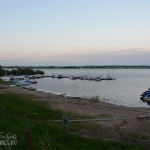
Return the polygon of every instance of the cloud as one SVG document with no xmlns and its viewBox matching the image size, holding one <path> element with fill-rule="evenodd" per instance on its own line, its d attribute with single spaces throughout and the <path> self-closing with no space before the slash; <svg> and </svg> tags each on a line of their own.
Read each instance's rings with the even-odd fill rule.
<svg viewBox="0 0 150 150">
<path fill-rule="evenodd" d="M 65 65 L 69 66 L 71 65 L 75 65 L 79 66 L 80 64 L 85 65 L 95 65 L 95 61 L 96 61 L 96 65 L 150 65 L 150 61 L 149 56 L 150 56 L 150 52 L 148 49 L 144 48 L 137 48 L 133 49 L 126 49 L 122 50 L 114 51 L 113 52 L 108 50 L 104 51 L 100 50 L 92 51 L 85 53 L 68 53 L 60 55 L 48 55 L 37 57 L 31 57 L 33 56 L 27 57 L 2 57 L 0 59 L 0 65 L 23 65 L 21 66 L 25 65 L 32 66 L 32 65 L 36 66 L 40 66 L 45 65 L 45 66 L 58 65 Z"/>
<path fill-rule="evenodd" d="M 101 53 L 99 52 L 95 53 L 95 52 L 88 54 L 90 53 L 82 54 L 68 54 L 60 55 L 48 56 L 44 56 L 47 60 L 48 58 L 50 62 L 64 62 L 70 64 L 81 64 L 79 63 L 93 65 L 95 62 L 96 59 L 97 65 L 149 65 L 150 63 L 150 58 L 149 60 L 150 52 L 146 49 L 142 48 L 138 48 L 136 49 L 127 49 L 118 51 Z"/>
<path fill-rule="evenodd" d="M 147 52 L 149 50 L 145 48 L 135 48 L 133 49 L 126 49 L 110 52 L 115 54 L 118 55 L 127 55 L 134 54 L 140 52 L 145 52 L 143 51 Z"/>
</svg>

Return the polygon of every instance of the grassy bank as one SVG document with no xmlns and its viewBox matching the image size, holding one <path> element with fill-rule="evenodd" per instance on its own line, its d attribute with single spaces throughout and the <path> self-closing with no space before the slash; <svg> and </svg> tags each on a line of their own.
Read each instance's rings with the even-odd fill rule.
<svg viewBox="0 0 150 150">
<path fill-rule="evenodd" d="M 6 83 L 2 80 L 0 80 L 0 84 L 4 84 Z"/>
<path fill-rule="evenodd" d="M 62 123 L 57 123 L 49 122 L 46 120 L 58 119 L 62 119 L 63 116 L 68 116 L 69 118 L 73 117 L 73 114 L 59 110 L 54 110 L 50 109 L 50 101 L 32 101 L 33 96 L 18 95 L 7 93 L 9 94 L 0 94 L 0 118 L 1 122 L 0 127 L 0 132 L 16 134 L 17 140 L 17 144 L 11 147 L 15 150 L 27 149 L 26 148 L 28 145 L 27 141 L 31 142 L 35 150 L 50 149 L 62 149 L 60 150 L 67 149 L 79 149 L 84 150 L 91 149 L 91 150 L 95 149 L 118 150 L 142 150 L 147 149 L 142 147 L 134 145 L 130 145 L 123 143 L 110 141 L 106 141 L 99 139 L 86 138 L 81 136 L 77 134 L 71 134 L 71 130 L 75 133 L 77 129 L 76 128 L 76 124 L 72 124 L 72 128 L 69 130 L 67 130 L 65 135 L 64 132 Z M 51 145 L 46 145 L 49 143 Z"/>
</svg>

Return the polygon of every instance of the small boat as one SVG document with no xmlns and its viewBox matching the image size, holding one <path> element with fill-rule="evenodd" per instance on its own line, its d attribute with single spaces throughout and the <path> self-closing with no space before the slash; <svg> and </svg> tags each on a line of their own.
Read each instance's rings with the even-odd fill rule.
<svg viewBox="0 0 150 150">
<path fill-rule="evenodd" d="M 64 77 L 62 75 L 58 75 L 57 77 L 58 79 L 62 79 Z"/>
<path fill-rule="evenodd" d="M 54 74 L 50 77 L 54 78 L 58 77 Z"/>
<path fill-rule="evenodd" d="M 36 77 L 37 79 L 42 78 L 43 78 L 43 75 L 39 74 L 37 74 Z"/>
<path fill-rule="evenodd" d="M 150 102 L 150 93 L 149 91 L 145 97 L 143 97 L 143 101 Z"/>
<path fill-rule="evenodd" d="M 23 86 L 30 85 L 30 82 L 19 81 L 15 83 L 17 86 Z"/>
<path fill-rule="evenodd" d="M 88 78 L 88 76 L 83 76 L 83 80 L 87 80 Z"/>
<path fill-rule="evenodd" d="M 21 81 L 26 82 L 30 83 L 31 82 L 30 79 L 26 79 Z"/>
<path fill-rule="evenodd" d="M 34 81 L 30 81 L 32 82 L 30 83 L 37 84 L 37 81 L 35 80 Z"/>
<path fill-rule="evenodd" d="M 31 79 L 36 79 L 36 76 L 34 75 L 32 76 L 28 77 Z"/>
<path fill-rule="evenodd" d="M 72 80 L 79 79 L 79 77 L 77 76 L 70 76 L 69 78 Z"/>
<path fill-rule="evenodd" d="M 94 80 L 97 81 L 101 81 L 102 80 L 101 76 L 99 76 Z"/>
<path fill-rule="evenodd" d="M 31 76 L 29 75 L 25 75 L 25 78 L 29 78 Z"/>
<path fill-rule="evenodd" d="M 13 87 L 17 86 L 18 85 L 11 84 L 8 86 Z"/>
<path fill-rule="evenodd" d="M 143 94 L 139 95 L 142 97 L 140 99 L 145 102 L 150 102 L 150 87 L 147 91 L 143 92 Z"/>
</svg>

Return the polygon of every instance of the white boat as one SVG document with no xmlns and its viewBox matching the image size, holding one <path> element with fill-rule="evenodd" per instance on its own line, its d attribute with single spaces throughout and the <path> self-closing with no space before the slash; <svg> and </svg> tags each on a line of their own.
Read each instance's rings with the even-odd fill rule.
<svg viewBox="0 0 150 150">
<path fill-rule="evenodd" d="M 1 77 L 1 81 L 2 80 L 5 82 L 9 82 L 10 81 L 10 77 Z"/>
<path fill-rule="evenodd" d="M 23 86 L 30 85 L 30 82 L 20 81 L 14 83 L 18 86 Z"/>
<path fill-rule="evenodd" d="M 69 78 L 72 80 L 78 79 L 78 77 L 76 76 L 70 76 Z"/>
<path fill-rule="evenodd" d="M 13 85 L 9 85 L 10 87 L 14 87 L 18 85 L 11 84 Z"/>
<path fill-rule="evenodd" d="M 4 79 L 4 82 L 9 82 L 11 80 L 9 79 Z"/>
<path fill-rule="evenodd" d="M 37 73 L 36 78 L 42 78 L 44 76 L 40 74 L 38 74 Z"/>
</svg>

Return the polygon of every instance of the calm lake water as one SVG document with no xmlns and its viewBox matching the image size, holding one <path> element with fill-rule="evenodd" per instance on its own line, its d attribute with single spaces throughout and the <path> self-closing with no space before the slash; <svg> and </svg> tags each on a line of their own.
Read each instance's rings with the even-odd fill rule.
<svg viewBox="0 0 150 150">
<path fill-rule="evenodd" d="M 116 78 L 116 80 L 91 81 L 85 80 L 71 80 L 68 78 L 63 79 L 51 78 L 50 77 L 46 78 L 37 79 L 38 83 L 39 84 L 31 84 L 30 86 L 41 89 L 55 92 L 60 93 L 65 93 L 77 96 L 85 96 L 90 97 L 99 96 L 99 99 L 106 102 L 111 103 L 118 105 L 120 105 L 132 107 L 150 107 L 147 103 L 142 102 L 140 99 L 140 95 L 146 90 L 150 87 L 150 70 L 148 69 L 114 69 L 112 70 L 104 69 L 56 69 L 39 69 L 44 71 L 45 75 L 60 74 L 68 76 L 75 75 L 87 75 L 89 74 L 94 76 L 96 75 L 100 75 L 104 77 L 108 74 Z"/>
</svg>

